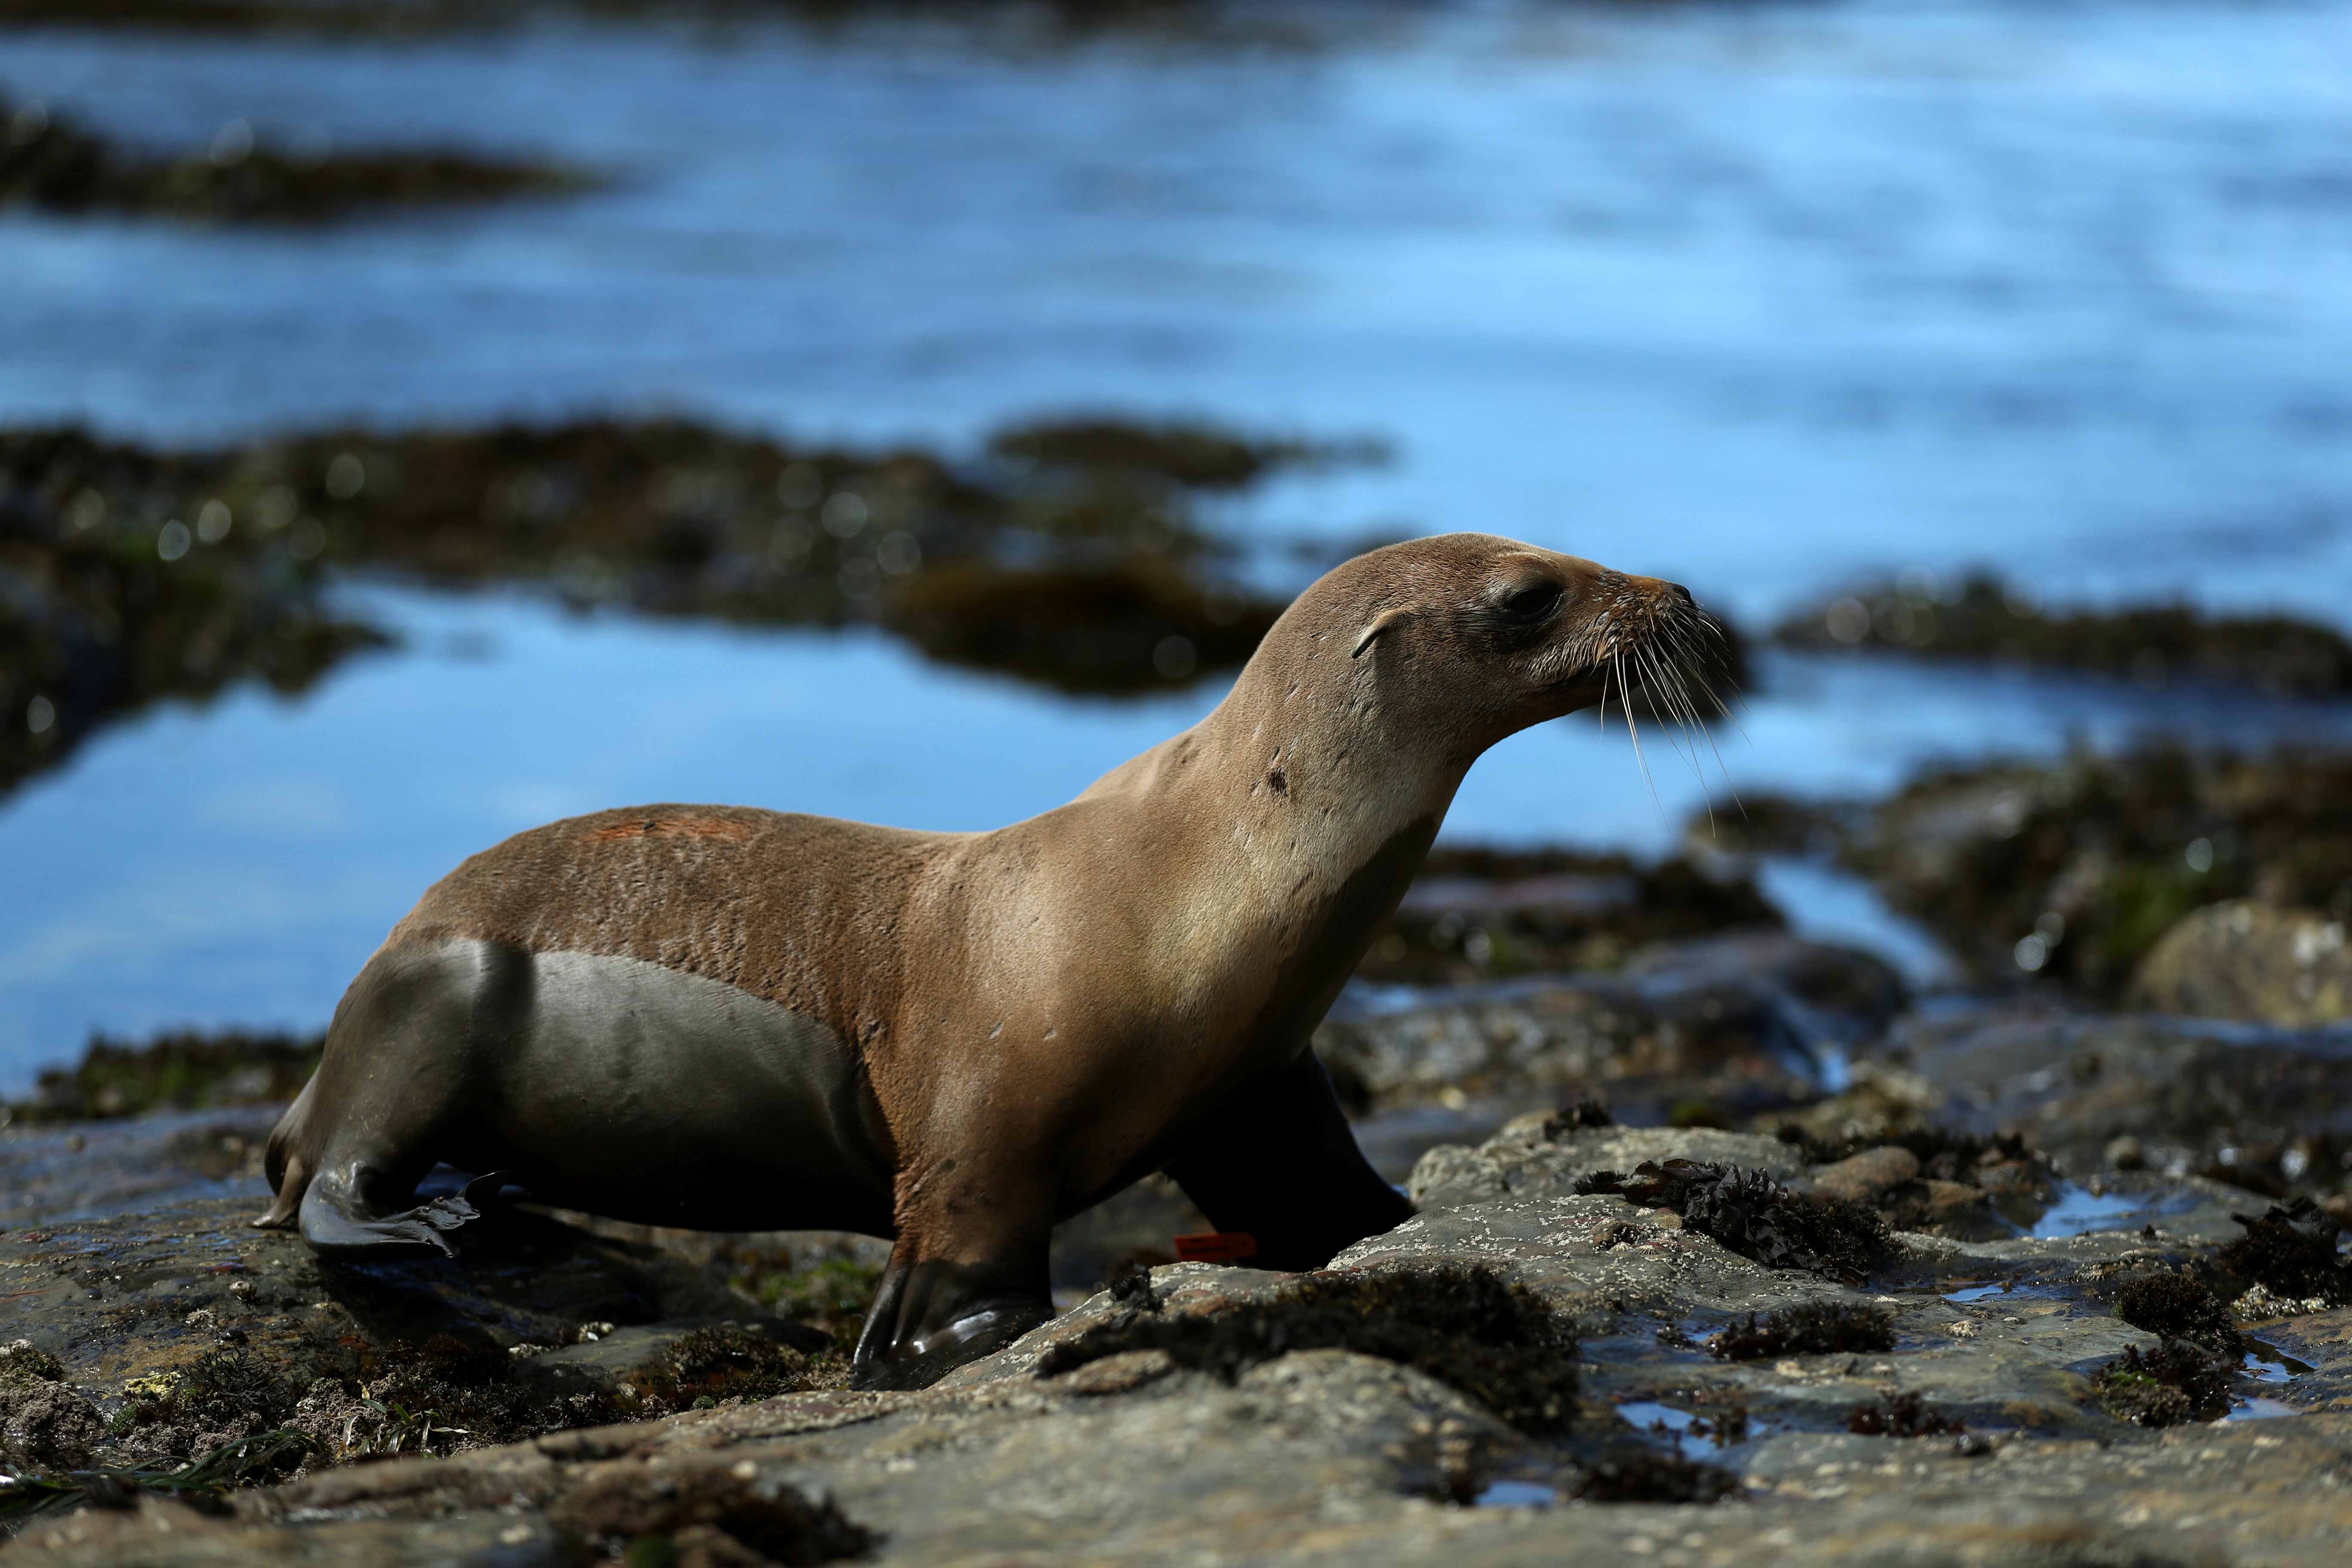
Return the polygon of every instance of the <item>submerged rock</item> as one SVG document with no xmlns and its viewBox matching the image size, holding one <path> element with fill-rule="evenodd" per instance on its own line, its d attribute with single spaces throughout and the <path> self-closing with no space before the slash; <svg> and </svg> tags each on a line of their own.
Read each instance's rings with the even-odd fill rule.
<svg viewBox="0 0 2352 1568">
<path fill-rule="evenodd" d="M 2347 942 L 2347 923 L 2307 910 L 2281 909 L 2251 900 L 2231 900 L 2196 910 L 2169 930 L 2147 954 L 2135 975 L 2127 1000 L 2134 1005 L 2156 1011 L 2300 1026 L 2352 1019 L 2352 942 Z"/>
<path fill-rule="evenodd" d="M 320 223 L 368 209 L 483 201 L 583 190 L 597 183 L 587 174 L 550 164 L 505 161 L 452 149 L 382 149 L 351 154 L 299 145 L 282 151 L 258 144 L 245 121 L 232 121 L 206 145 L 169 160 L 126 152 L 36 100 L 15 103 L 0 94 L 0 208 L 21 204 L 61 214 L 108 213 L 149 214 L 211 223 Z"/>
<path fill-rule="evenodd" d="M 1922 574 L 1904 581 L 1864 584 L 1788 618 L 1772 634 L 1782 646 L 1821 649 L 1862 647 L 1895 648 L 1923 656 L 1971 658 L 2098 672 L 2157 688 L 2184 680 L 2236 681 L 2273 693 L 2327 696 L 2352 693 L 2352 642 L 2331 626 L 2284 616 L 2215 616 L 2186 605 L 2062 613 L 2046 610 L 2032 592 L 1981 574 L 1941 582 Z"/>
</svg>

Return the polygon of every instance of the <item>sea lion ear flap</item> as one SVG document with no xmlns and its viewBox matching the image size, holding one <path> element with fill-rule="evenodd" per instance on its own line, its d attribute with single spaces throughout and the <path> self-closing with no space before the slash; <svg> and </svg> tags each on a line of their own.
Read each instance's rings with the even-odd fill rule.
<svg viewBox="0 0 2352 1568">
<path fill-rule="evenodd" d="M 1406 606 L 1399 605 L 1383 612 L 1362 631 L 1351 650 L 1350 658 L 1360 657 L 1385 633 L 1402 622 L 1407 617 L 1408 610 Z"/>
</svg>

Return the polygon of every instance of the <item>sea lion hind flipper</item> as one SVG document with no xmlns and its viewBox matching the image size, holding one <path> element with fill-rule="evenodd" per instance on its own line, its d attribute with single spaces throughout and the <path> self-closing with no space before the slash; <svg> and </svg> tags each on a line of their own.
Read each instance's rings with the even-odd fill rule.
<svg viewBox="0 0 2352 1568">
<path fill-rule="evenodd" d="M 428 1247 L 454 1258 L 457 1251 L 444 1235 L 478 1219 L 507 1179 L 503 1173 L 494 1173 L 470 1181 L 461 1193 L 434 1199 L 402 1211 L 378 1214 L 360 1200 L 349 1183 L 314 1180 L 299 1206 L 300 1229 L 306 1242 L 321 1256 L 367 1257 Z"/>
</svg>

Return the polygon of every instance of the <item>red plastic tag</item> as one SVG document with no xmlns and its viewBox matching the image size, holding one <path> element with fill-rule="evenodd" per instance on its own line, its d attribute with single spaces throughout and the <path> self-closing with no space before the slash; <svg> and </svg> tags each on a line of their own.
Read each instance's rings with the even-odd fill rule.
<svg viewBox="0 0 2352 1568">
<path fill-rule="evenodd" d="M 1226 1232 L 1176 1236 L 1173 1243 L 1179 1260 L 1218 1263 L 1236 1261 L 1253 1257 L 1259 1249 L 1255 1237 L 1248 1233 Z"/>
</svg>

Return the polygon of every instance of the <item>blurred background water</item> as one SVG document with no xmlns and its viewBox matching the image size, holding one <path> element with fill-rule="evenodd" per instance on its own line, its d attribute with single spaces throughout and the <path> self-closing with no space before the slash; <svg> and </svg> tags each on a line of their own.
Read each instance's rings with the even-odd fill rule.
<svg viewBox="0 0 2352 1568">
<path fill-rule="evenodd" d="M 350 147 L 426 142 L 553 158 L 613 176 L 599 193 L 308 230 L 0 213 L 0 424 L 82 420 L 104 435 L 198 445 L 352 421 L 388 428 L 594 412 L 673 412 L 749 430 L 969 450 L 1005 422 L 1079 410 L 1386 442 L 1387 464 L 1282 479 L 1226 517 L 1265 582 L 1288 589 L 1358 539 L 1460 529 L 1497 531 L 1679 581 L 1753 627 L 1862 574 L 1989 563 L 2052 601 L 2276 608 L 2352 625 L 2352 2 L 1575 5 L 1530 3 L 1283 10 L 1272 24 L 1059 38 L 1030 24 L 565 21 L 404 39 L 0 30 L 0 88 L 165 150 L 203 142 L 230 120 Z M 752 632 L 574 615 L 525 595 L 458 595 L 352 584 L 404 648 L 350 662 L 299 700 L 247 693 L 127 721 L 0 804 L 0 1089 L 76 1051 L 92 1026 L 130 1034 L 180 1022 L 316 1027 L 371 948 L 434 877 L 502 835 L 563 813 L 645 800 L 724 800 L 941 828 L 986 827 L 1044 809 L 1215 703 L 1221 683 L 1132 701 L 1071 698 L 931 664 L 876 633 Z M 1706 765 L 1719 809 L 1734 790 L 1879 791 L 1927 759 L 2111 743 L 2151 726 L 2246 741 L 2351 729 L 2342 707 L 1905 661 L 1780 653 Z M 1507 742 L 1475 770 L 1447 829 L 1456 838 L 1664 848 L 1705 794 L 1694 769 L 1654 739 L 1647 783 L 1626 741 L 1583 716 Z"/>
</svg>

